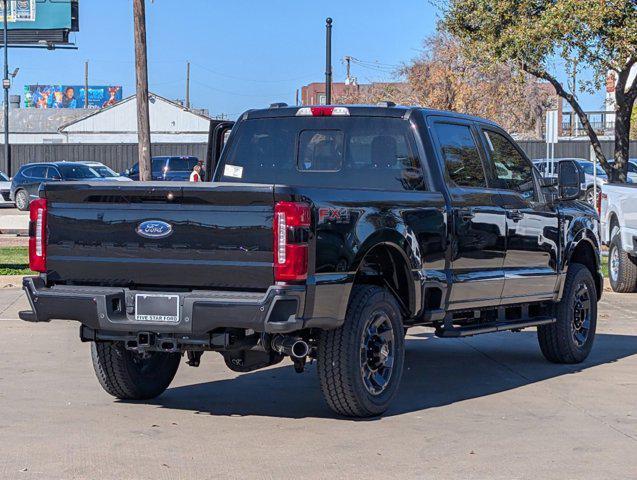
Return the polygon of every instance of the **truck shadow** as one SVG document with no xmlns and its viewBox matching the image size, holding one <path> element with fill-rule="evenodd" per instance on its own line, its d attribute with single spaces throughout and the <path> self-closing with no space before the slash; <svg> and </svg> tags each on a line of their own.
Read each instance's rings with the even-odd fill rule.
<svg viewBox="0 0 637 480">
<path fill-rule="evenodd" d="M 451 404 L 465 400 L 496 394 L 552 378 L 572 374 L 637 354 L 637 336 L 604 334 L 598 334 L 591 354 L 585 363 L 577 365 L 557 365 L 547 362 L 540 353 L 535 332 L 505 333 L 459 340 L 437 339 L 427 332 L 408 337 L 404 372 L 400 390 L 390 409 L 384 416 L 398 415 Z M 296 375 L 290 363 L 277 367 L 240 375 L 234 378 L 172 388 L 150 403 L 164 408 L 194 411 L 198 414 L 229 416 L 264 416 L 302 419 L 306 417 L 333 418 L 337 416 L 329 410 L 322 397 L 315 365 L 309 366 L 305 373 Z"/>
</svg>

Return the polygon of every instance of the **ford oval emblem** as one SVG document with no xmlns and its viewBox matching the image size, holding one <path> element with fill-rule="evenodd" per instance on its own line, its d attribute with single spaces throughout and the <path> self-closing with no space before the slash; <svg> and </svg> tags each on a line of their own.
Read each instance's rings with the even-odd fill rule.
<svg viewBox="0 0 637 480">
<path fill-rule="evenodd" d="M 165 222 L 156 220 L 146 221 L 138 225 L 137 230 L 136 229 L 137 234 L 145 238 L 154 239 L 160 239 L 165 238 L 169 236 L 173 233 L 173 226 Z"/>
</svg>

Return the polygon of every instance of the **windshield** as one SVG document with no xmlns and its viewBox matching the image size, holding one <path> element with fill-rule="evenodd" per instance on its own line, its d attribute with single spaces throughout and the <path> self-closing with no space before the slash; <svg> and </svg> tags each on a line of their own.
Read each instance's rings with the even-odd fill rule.
<svg viewBox="0 0 637 480">
<path fill-rule="evenodd" d="M 89 167 L 91 168 L 97 172 L 102 178 L 109 178 L 118 177 L 119 175 L 108 167 L 104 166 L 92 166 L 94 167 Z"/>
<path fill-rule="evenodd" d="M 0 181 L 9 181 L 9 178 L 2 172 L 0 172 Z"/>
<path fill-rule="evenodd" d="M 580 164 L 586 175 L 594 175 L 593 166 L 594 165 L 590 162 L 581 162 Z M 602 177 L 606 177 L 606 173 L 601 167 L 597 166 L 596 168 L 597 176 Z"/>
<path fill-rule="evenodd" d="M 101 178 L 99 174 L 93 169 L 87 166 L 83 165 L 59 165 L 58 168 L 64 180 L 88 179 Z"/>
<path fill-rule="evenodd" d="M 170 158 L 169 165 L 170 170 L 172 171 L 191 172 L 198 163 L 198 159 L 194 157 L 174 157 Z"/>
<path fill-rule="evenodd" d="M 167 159 L 164 157 L 158 157 L 152 159 L 152 172 L 155 173 L 163 173 L 164 169 L 165 168 Z"/>
</svg>

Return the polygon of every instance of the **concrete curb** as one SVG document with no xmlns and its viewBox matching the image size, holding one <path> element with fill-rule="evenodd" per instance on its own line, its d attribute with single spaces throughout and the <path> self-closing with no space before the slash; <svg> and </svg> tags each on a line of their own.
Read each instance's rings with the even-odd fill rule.
<svg viewBox="0 0 637 480">
<path fill-rule="evenodd" d="M 22 288 L 22 279 L 25 277 L 21 275 L 13 276 L 5 275 L 7 276 L 0 276 L 0 289 L 17 288 Z"/>
</svg>

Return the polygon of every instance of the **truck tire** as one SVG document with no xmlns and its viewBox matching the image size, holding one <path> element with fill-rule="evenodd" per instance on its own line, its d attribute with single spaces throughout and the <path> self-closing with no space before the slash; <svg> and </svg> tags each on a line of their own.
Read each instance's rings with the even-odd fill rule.
<svg viewBox="0 0 637 480">
<path fill-rule="evenodd" d="M 167 389 L 176 374 L 181 358 L 180 353 L 169 353 L 155 352 L 149 353 L 148 358 L 143 358 L 137 353 L 127 350 L 121 341 L 113 343 L 93 343 L 91 348 L 93 364 L 98 380 L 106 392 L 119 399 L 126 400 L 145 400 L 157 397 Z"/>
<path fill-rule="evenodd" d="M 587 267 L 581 264 L 575 263 L 569 267 L 562 299 L 556 306 L 556 323 L 539 326 L 537 331 L 540 348 L 546 359 L 554 363 L 567 364 L 573 364 L 582 362 L 587 358 L 593 345 L 596 330 L 597 314 L 597 291 L 593 277 Z"/>
<path fill-rule="evenodd" d="M 15 200 L 16 208 L 21 211 L 28 211 L 30 204 L 29 197 L 28 193 L 24 190 L 18 190 L 15 195 Z"/>
<path fill-rule="evenodd" d="M 620 293 L 632 293 L 636 291 L 637 287 L 637 264 L 636 260 L 625 252 L 622 247 L 621 237 L 619 228 L 615 227 L 611 234 L 611 241 L 609 249 L 608 263 L 609 269 L 609 278 L 613 291 Z"/>
<path fill-rule="evenodd" d="M 585 202 L 595 207 L 596 203 L 595 191 L 593 187 L 591 187 L 586 190 L 585 194 L 584 199 Z"/>
<path fill-rule="evenodd" d="M 378 286 L 362 285 L 353 289 L 344 324 L 339 329 L 322 332 L 319 340 L 317 366 L 322 392 L 330 408 L 340 415 L 354 417 L 367 417 L 379 415 L 386 411 L 398 389 L 402 375 L 404 359 L 404 330 L 400 307 L 394 296 L 387 290 Z"/>
</svg>

